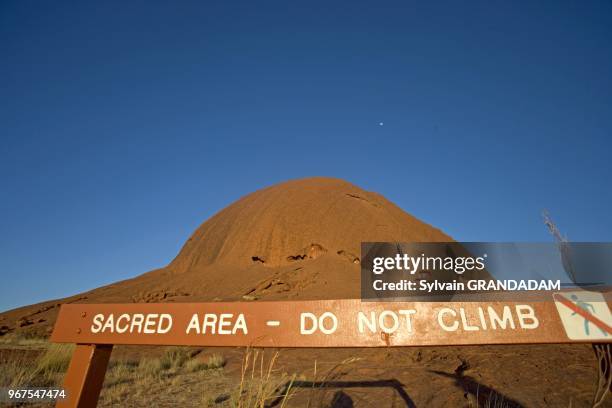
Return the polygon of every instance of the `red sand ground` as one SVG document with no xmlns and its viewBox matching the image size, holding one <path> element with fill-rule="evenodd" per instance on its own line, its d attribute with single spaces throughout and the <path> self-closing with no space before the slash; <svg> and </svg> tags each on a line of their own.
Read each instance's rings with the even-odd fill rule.
<svg viewBox="0 0 612 408">
<path fill-rule="evenodd" d="M 443 232 L 416 219 L 380 195 L 365 191 L 345 181 L 328 178 L 311 178 L 283 183 L 254 192 L 235 202 L 202 224 L 187 241 L 176 258 L 167 266 L 136 277 L 66 298 L 23 307 L 0 314 L 0 334 L 15 331 L 49 333 L 62 303 L 184 302 L 255 299 L 260 300 L 344 298 L 358 298 L 360 281 L 359 257 L 361 241 L 417 242 L 452 241 Z M 417 406 L 461 406 L 467 403 L 465 395 L 491 388 L 508 399 L 526 406 L 574 406 L 587 406 L 594 389 L 596 363 L 589 345 L 548 345 L 544 346 L 510 346 L 411 348 L 386 350 L 303 350 L 287 351 L 281 360 L 284 367 L 304 371 L 312 369 L 313 359 L 335 361 L 350 356 L 364 357 L 339 378 L 338 387 L 357 405 L 367 406 L 393 400 L 405 407 L 405 392 Z M 458 369 L 466 361 L 468 370 Z"/>
</svg>

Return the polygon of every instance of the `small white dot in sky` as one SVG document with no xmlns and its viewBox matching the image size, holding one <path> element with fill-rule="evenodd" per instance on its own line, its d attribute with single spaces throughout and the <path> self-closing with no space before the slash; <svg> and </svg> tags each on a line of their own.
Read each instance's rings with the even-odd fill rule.
<svg viewBox="0 0 612 408">
<path fill-rule="evenodd" d="M 385 124 L 383 122 L 379 122 L 379 125 L 382 126 Z"/>
</svg>

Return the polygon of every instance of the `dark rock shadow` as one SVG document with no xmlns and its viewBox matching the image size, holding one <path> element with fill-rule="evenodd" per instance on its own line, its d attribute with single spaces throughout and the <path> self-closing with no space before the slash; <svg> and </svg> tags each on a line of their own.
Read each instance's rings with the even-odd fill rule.
<svg viewBox="0 0 612 408">
<path fill-rule="evenodd" d="M 433 373 L 445 377 L 454 379 L 456 386 L 464 390 L 466 397 L 469 393 L 478 400 L 478 406 L 490 406 L 508 408 L 525 408 L 522 404 L 515 400 L 479 382 L 472 377 L 464 375 L 461 369 L 452 374 L 435 370 L 428 370 Z"/>
<path fill-rule="evenodd" d="M 331 408 L 353 408 L 354 406 L 353 401 L 348 394 L 347 394 L 342 391 L 337 391 L 334 395 L 331 402 Z"/>
</svg>

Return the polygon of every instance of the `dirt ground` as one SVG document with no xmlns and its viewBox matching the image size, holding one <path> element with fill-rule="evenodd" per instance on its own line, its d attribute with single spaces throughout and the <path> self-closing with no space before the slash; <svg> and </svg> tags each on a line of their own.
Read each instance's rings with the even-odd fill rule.
<svg viewBox="0 0 612 408">
<path fill-rule="evenodd" d="M 189 349 L 191 358 L 204 360 L 212 354 L 222 355 L 225 362 L 222 367 L 189 371 L 180 369 L 149 378 L 117 372 L 122 364 L 160 356 L 165 350 L 161 347 L 119 346 L 115 348 L 99 403 L 100 407 L 174 407 L 214 407 L 255 406 L 245 403 L 238 405 L 235 398 L 243 383 L 255 382 L 269 388 L 265 406 L 310 407 L 523 407 L 590 407 L 596 380 L 596 360 L 589 345 L 542 345 L 538 346 L 495 346 L 390 348 L 385 350 L 363 349 L 305 349 L 259 350 L 255 365 L 250 359 L 244 381 L 242 374 L 246 355 L 256 351 L 242 348 L 215 348 Z M 19 357 L 35 359 L 43 352 L 40 348 L 3 346 L 0 350 L 0 363 Z M 265 376 L 275 355 L 269 376 Z M 288 399 L 282 400 L 288 386 Z"/>
</svg>

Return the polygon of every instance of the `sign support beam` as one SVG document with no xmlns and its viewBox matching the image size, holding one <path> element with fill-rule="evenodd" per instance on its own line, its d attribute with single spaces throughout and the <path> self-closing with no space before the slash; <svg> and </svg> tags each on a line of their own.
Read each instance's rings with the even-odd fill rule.
<svg viewBox="0 0 612 408">
<path fill-rule="evenodd" d="M 64 379 L 63 387 L 66 391 L 68 398 L 57 401 L 56 408 L 76 408 L 95 407 L 102 387 L 107 367 L 113 346 L 109 345 L 85 344 L 77 344 Z"/>
</svg>

